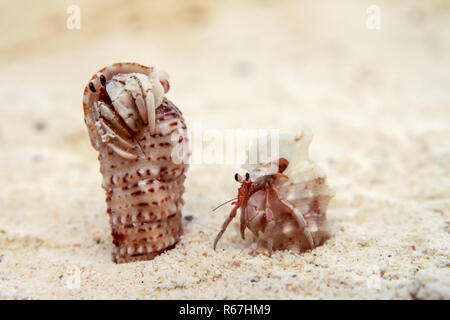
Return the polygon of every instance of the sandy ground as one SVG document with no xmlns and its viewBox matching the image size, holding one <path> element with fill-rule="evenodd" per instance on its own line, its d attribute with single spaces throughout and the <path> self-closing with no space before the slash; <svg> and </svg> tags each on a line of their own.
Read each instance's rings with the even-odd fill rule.
<svg viewBox="0 0 450 320">
<path fill-rule="evenodd" d="M 450 299 L 450 206 L 450 3 L 446 1 L 377 1 L 381 11 L 381 30 L 371 30 L 366 27 L 366 9 L 373 2 L 363 1 L 246 1 L 147 2 L 135 5 L 127 1 L 90 2 L 74 1 L 81 9 L 81 30 L 66 29 L 68 1 L 23 1 L 1 2 L 0 55 L 0 182 L 0 298 L 37 299 L 45 298 L 210 299 L 358 299 Z M 252 239 L 241 241 L 236 222 L 232 224 L 214 253 L 211 244 L 230 207 L 211 213 L 212 207 L 235 196 L 237 187 L 233 177 L 240 165 L 191 165 L 186 184 L 184 215 L 193 215 L 193 221 L 185 221 L 185 234 L 176 248 L 151 261 L 119 265 L 111 261 L 112 245 L 96 153 L 90 145 L 83 119 L 80 96 L 88 78 L 102 66 L 118 61 L 134 61 L 165 68 L 171 76 L 171 90 L 167 96 L 182 109 L 189 126 L 200 120 L 204 128 L 277 128 L 292 132 L 301 125 L 308 126 L 315 134 L 311 147 L 311 158 L 323 168 L 336 192 L 328 211 L 332 237 L 323 246 L 302 254 L 291 251 L 276 252 L 271 258 L 261 255 L 254 257 L 248 254 Z"/>
</svg>

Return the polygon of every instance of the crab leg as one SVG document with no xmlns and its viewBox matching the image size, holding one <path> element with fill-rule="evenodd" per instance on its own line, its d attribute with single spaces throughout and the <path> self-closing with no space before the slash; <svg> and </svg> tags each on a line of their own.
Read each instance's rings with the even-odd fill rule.
<svg viewBox="0 0 450 320">
<path fill-rule="evenodd" d="M 156 103 L 152 85 L 149 81 L 148 76 L 145 81 L 141 81 L 141 84 L 143 92 L 145 97 L 145 102 L 146 108 L 147 120 L 146 118 L 149 128 L 149 130 L 150 134 L 154 134 L 155 128 L 156 115 L 155 113 L 156 107 L 160 105 Z"/>
<path fill-rule="evenodd" d="M 149 92 L 146 94 L 145 99 L 146 106 L 147 110 L 147 116 L 148 116 L 147 120 L 150 134 L 154 134 L 156 117 L 155 112 L 156 108 L 153 94 L 149 91 L 152 89 L 148 89 Z"/>
<path fill-rule="evenodd" d="M 125 89 L 131 93 L 135 101 L 137 108 L 142 119 L 145 124 L 148 124 L 149 128 L 150 134 L 154 134 L 155 124 L 155 120 L 156 116 L 155 113 L 156 107 L 161 104 L 164 92 L 160 92 L 159 88 L 156 88 L 157 84 L 152 84 L 151 80 L 148 76 L 141 74 L 135 74 L 126 80 Z M 156 102 L 153 90 L 155 90 L 160 94 L 157 96 L 162 97 Z M 158 85 L 162 87 L 161 83 Z"/>
<path fill-rule="evenodd" d="M 224 223 L 218 235 L 217 235 L 213 246 L 214 250 L 216 250 L 216 246 L 218 242 L 227 228 L 229 224 L 236 215 L 237 210 L 239 207 L 240 206 L 235 206 L 232 210 L 227 218 Z"/>
<path fill-rule="evenodd" d="M 104 103 L 98 103 L 94 103 L 93 108 L 93 113 L 95 121 L 95 126 L 103 142 L 107 144 L 111 149 L 124 158 L 133 160 L 139 157 L 135 154 L 125 150 L 121 147 L 124 147 L 130 149 L 135 149 L 134 145 L 127 141 L 118 134 L 111 128 L 105 122 L 101 117 L 102 112 L 101 108 L 101 104 L 108 109 Z M 118 128 L 122 127 L 120 124 Z M 125 131 L 127 130 L 123 128 Z"/>
<path fill-rule="evenodd" d="M 303 217 L 303 216 L 299 210 L 295 208 L 287 201 L 283 199 L 281 199 L 277 191 L 272 184 L 268 184 L 271 189 L 275 194 L 278 199 L 285 207 L 287 209 L 292 212 L 295 219 L 298 224 L 299 227 L 303 232 L 310 246 L 310 248 L 314 248 L 314 242 L 312 236 L 310 232 L 306 227 L 306 222 Z"/>
<path fill-rule="evenodd" d="M 126 159 L 133 160 L 137 159 L 138 157 L 137 155 L 126 151 L 120 148 L 112 143 L 107 143 L 107 144 L 111 149 L 122 157 Z"/>
<path fill-rule="evenodd" d="M 122 136 L 129 138 L 131 137 L 131 135 L 127 128 L 124 125 L 122 121 L 117 115 L 113 109 L 113 107 L 109 105 L 102 101 L 97 101 L 99 102 L 94 102 L 93 107 L 96 113 L 100 115 L 108 121 Z"/>
<path fill-rule="evenodd" d="M 131 94 L 127 91 L 125 85 L 120 81 L 113 78 L 106 85 L 106 90 L 116 111 L 120 116 L 129 128 L 135 133 L 139 131 L 141 119 L 139 119 L 139 114 L 135 107 L 135 103 L 133 98 Z"/>
<path fill-rule="evenodd" d="M 289 180 L 289 177 L 287 175 L 280 173 L 275 173 L 274 175 L 273 173 L 273 178 L 277 179 L 280 178 L 284 178 Z"/>
<path fill-rule="evenodd" d="M 261 247 L 261 244 L 263 240 L 264 237 L 265 236 L 256 234 L 255 236 L 257 237 L 257 241 L 251 245 L 249 253 L 249 255 L 255 256 L 258 252 L 257 252 L 259 247 Z"/>
<path fill-rule="evenodd" d="M 165 89 L 161 83 L 159 79 L 159 75 L 157 74 L 155 74 L 153 78 L 152 76 L 150 79 L 153 85 L 153 93 L 155 106 L 159 106 L 162 102 L 164 97 Z"/>
<path fill-rule="evenodd" d="M 140 74 L 134 74 L 126 80 L 125 89 L 132 95 L 135 102 L 140 115 L 144 124 L 148 124 L 148 115 L 146 103 L 144 99 L 146 90 L 148 89 L 148 80 L 147 76 Z"/>
<path fill-rule="evenodd" d="M 112 140 L 116 141 L 118 144 L 126 148 L 133 149 L 136 147 L 134 145 L 123 138 L 115 132 L 114 133 L 113 129 L 108 126 L 103 119 L 99 119 L 98 121 L 104 133 L 102 136 L 102 140 L 104 140 L 104 142 L 109 142 Z"/>
<path fill-rule="evenodd" d="M 242 207 L 241 208 L 240 225 L 240 231 L 242 239 L 245 240 L 245 234 L 246 224 L 246 220 L 245 222 L 247 215 L 247 207 L 246 205 Z"/>
<path fill-rule="evenodd" d="M 274 215 L 273 212 L 270 207 L 270 199 L 269 201 L 270 193 L 270 189 L 266 187 L 266 199 L 265 218 L 266 216 L 267 224 L 264 233 L 264 238 L 267 239 L 268 248 L 269 252 L 269 256 L 271 256 L 273 247 L 273 241 L 272 236 L 276 223 L 274 219 Z"/>
</svg>

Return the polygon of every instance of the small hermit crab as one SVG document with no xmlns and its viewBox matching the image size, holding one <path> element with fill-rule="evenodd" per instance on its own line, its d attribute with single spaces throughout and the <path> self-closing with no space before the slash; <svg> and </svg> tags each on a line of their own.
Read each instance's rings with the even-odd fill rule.
<svg viewBox="0 0 450 320">
<path fill-rule="evenodd" d="M 106 66 L 94 74 L 86 85 L 83 95 L 83 103 L 84 117 L 92 145 L 99 153 L 98 157 L 103 178 L 102 186 L 106 194 L 106 206 L 110 221 L 113 247 L 113 260 L 118 263 L 152 259 L 159 254 L 175 246 L 180 239 L 182 231 L 182 216 L 184 185 L 188 164 L 179 153 L 189 156 L 187 129 L 182 112 L 167 98 L 166 94 L 170 88 L 167 74 L 154 68 L 130 62 L 123 62 Z"/>
<path fill-rule="evenodd" d="M 248 227 L 259 239 L 257 245 L 264 240 L 271 255 L 272 250 L 283 249 L 296 245 L 301 251 L 315 248 L 324 242 L 329 236 L 326 224 L 326 211 L 328 204 L 334 193 L 326 183 L 326 177 L 316 164 L 309 160 L 308 151 L 311 135 L 302 130 L 293 138 L 281 140 L 281 154 L 286 156 L 256 167 L 251 173 L 246 173 L 245 178 L 236 173 L 235 180 L 241 184 L 236 201 L 232 202 L 234 206 L 214 241 L 214 249 L 231 221 L 236 215 L 239 208 L 241 209 L 240 222 L 240 232 L 242 239 L 245 239 L 245 231 Z M 262 237 L 258 235 L 262 232 Z"/>
</svg>

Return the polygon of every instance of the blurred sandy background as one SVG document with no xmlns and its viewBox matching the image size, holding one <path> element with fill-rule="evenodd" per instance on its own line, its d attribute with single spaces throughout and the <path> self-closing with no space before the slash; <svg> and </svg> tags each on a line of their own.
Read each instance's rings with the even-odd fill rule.
<svg viewBox="0 0 450 320">
<path fill-rule="evenodd" d="M 449 245 L 450 241 L 450 1 L 295 1 L 291 0 L 205 1 L 12 1 L 0 0 L 0 219 L 0 298 L 34 299 L 38 298 L 221 299 L 256 298 L 260 299 L 339 298 L 450 299 Z M 211 213 L 212 207 L 235 196 L 237 185 L 232 176 L 240 166 L 193 165 L 188 172 L 185 213 L 195 218 L 185 224 L 185 234 L 176 248 L 151 261 L 120 265 L 111 262 L 112 243 L 96 153 L 90 145 L 82 114 L 81 95 L 87 81 L 100 67 L 118 61 L 135 61 L 164 68 L 171 75 L 170 99 L 183 110 L 188 124 L 201 119 L 205 128 L 275 128 L 294 131 L 301 125 L 309 126 L 315 134 L 311 147 L 311 157 L 327 172 L 329 183 L 337 190 L 328 212 L 333 237 L 321 247 L 300 255 L 296 252 L 276 252 L 272 258 L 248 255 L 251 238 L 243 242 L 238 235 L 237 222 L 232 224 L 214 252 L 211 244 L 230 207 Z M 81 30 L 68 30 L 66 8 L 73 3 L 81 8 Z M 367 29 L 367 7 L 375 3 L 381 10 L 381 30 Z"/>
</svg>

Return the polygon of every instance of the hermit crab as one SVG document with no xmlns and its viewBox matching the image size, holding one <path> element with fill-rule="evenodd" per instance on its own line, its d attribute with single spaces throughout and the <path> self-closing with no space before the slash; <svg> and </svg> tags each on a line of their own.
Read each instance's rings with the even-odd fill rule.
<svg viewBox="0 0 450 320">
<path fill-rule="evenodd" d="M 182 230 L 181 216 L 182 212 L 185 174 L 188 167 L 186 159 L 189 155 L 187 133 L 187 128 L 181 111 L 171 102 L 165 96 L 169 89 L 167 73 L 135 63 L 117 63 L 103 68 L 93 75 L 84 90 L 83 101 L 84 118 L 87 126 L 92 146 L 99 152 L 100 170 L 103 176 L 102 186 L 106 192 L 107 213 L 109 214 L 114 247 L 113 260 L 118 263 L 151 259 L 160 253 L 172 247 L 179 241 Z"/>
<path fill-rule="evenodd" d="M 309 160 L 308 149 L 312 136 L 309 131 L 301 130 L 296 136 L 285 136 L 280 141 L 280 158 L 263 164 L 251 165 L 247 164 L 243 167 L 251 170 L 251 173 L 246 173 L 244 178 L 237 174 L 235 176 L 236 181 L 241 183 L 236 200 L 231 204 L 234 206 L 214 241 L 213 248 L 216 249 L 217 243 L 240 208 L 240 235 L 244 240 L 246 228 L 250 229 L 258 239 L 257 246 L 261 243 L 266 243 L 270 255 L 273 250 L 290 248 L 295 245 L 301 251 L 312 249 L 322 244 L 329 236 L 326 221 L 326 211 L 330 200 L 334 195 L 334 191 L 328 186 L 325 175 L 318 166 Z"/>
</svg>

